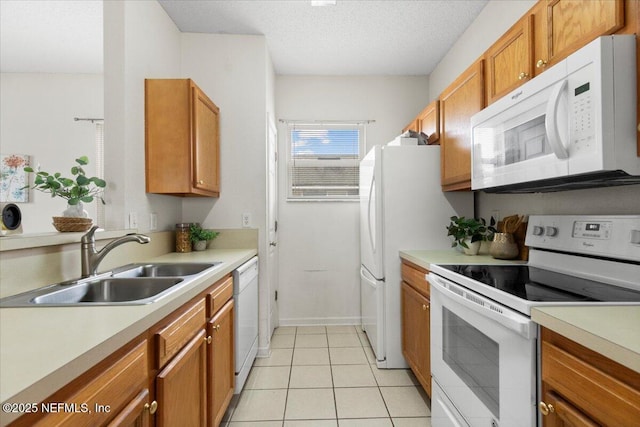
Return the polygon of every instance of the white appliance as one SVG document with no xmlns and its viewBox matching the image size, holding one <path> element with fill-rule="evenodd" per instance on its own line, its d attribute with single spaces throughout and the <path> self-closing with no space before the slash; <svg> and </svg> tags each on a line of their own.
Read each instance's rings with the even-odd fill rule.
<svg viewBox="0 0 640 427">
<path fill-rule="evenodd" d="M 234 394 L 239 394 L 242 390 L 256 356 L 258 347 L 258 257 L 254 257 L 233 272 L 234 293 L 234 330 L 235 364 L 235 387 Z"/>
<path fill-rule="evenodd" d="M 617 35 L 600 37 L 473 116 L 471 120 L 472 132 L 472 189 L 494 192 L 522 192 L 545 191 L 640 183 L 640 159 L 637 155 L 636 107 L 636 44 L 634 35 Z"/>
<path fill-rule="evenodd" d="M 538 328 L 530 319 L 531 307 L 550 305 L 637 305 L 640 299 L 640 215 L 632 216 L 533 216 L 529 218 L 526 243 L 530 248 L 529 263 L 517 265 L 433 265 L 428 278 L 431 285 L 431 304 L 432 426 L 533 427 L 541 423 L 536 411 L 537 397 L 540 393 L 537 381 L 538 347 Z"/>
<path fill-rule="evenodd" d="M 375 146 L 360 163 L 360 186 L 361 292 L 361 304 L 362 326 L 371 344 L 380 368 L 403 368 L 407 366 L 401 352 L 401 339 L 400 286 L 401 280 L 399 250 L 424 249 L 446 249 L 451 247 L 451 240 L 447 237 L 446 228 L 452 215 L 469 216 L 473 214 L 473 197 L 471 193 L 442 193 L 440 185 L 440 147 L 436 145 L 404 146 Z"/>
</svg>

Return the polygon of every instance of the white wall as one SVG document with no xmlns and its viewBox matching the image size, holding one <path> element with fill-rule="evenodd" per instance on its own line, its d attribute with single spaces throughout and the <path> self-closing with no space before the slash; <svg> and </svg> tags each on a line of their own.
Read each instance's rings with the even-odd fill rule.
<svg viewBox="0 0 640 427">
<path fill-rule="evenodd" d="M 84 168 L 89 177 L 95 174 L 96 154 L 95 143 L 95 125 L 85 121 L 73 121 L 74 117 L 103 117 L 103 76 L 99 74 L 1 73 L 0 78 L 0 151 L 4 154 L 26 154 L 31 156 L 31 163 L 34 168 L 40 163 L 42 170 L 49 172 L 60 172 L 63 176 L 72 177 L 70 170 L 76 164 L 74 159 L 84 155 L 89 156 L 90 164 Z M 31 190 L 28 203 L 19 203 L 22 214 L 22 224 L 24 233 L 54 232 L 51 216 L 60 216 L 67 203 L 61 198 L 51 198 L 49 194 Z M 96 219 L 96 208 L 98 201 L 84 205 L 90 217 Z"/>
<path fill-rule="evenodd" d="M 159 230 L 172 230 L 176 222 L 180 222 L 181 198 L 161 195 L 149 195 L 145 193 L 144 120 L 144 78 L 180 78 L 180 32 L 156 1 L 127 1 L 123 2 L 104 2 L 105 85 L 105 176 L 108 182 L 106 214 L 108 229 L 127 228 L 129 212 L 136 212 L 138 217 L 138 230 L 149 231 L 149 213 L 157 213 Z"/>
<path fill-rule="evenodd" d="M 520 195 L 497 195 L 477 192 L 477 216 L 489 218 L 496 209 L 502 217 L 517 213 L 538 214 L 640 214 L 640 185 L 568 191 L 555 193 Z M 430 91 L 430 99 L 435 99 L 443 89 L 474 61 L 534 4 L 535 0 L 517 1 L 492 0 L 460 38 L 429 77 Z"/>
<path fill-rule="evenodd" d="M 279 299 L 280 321 L 283 325 L 360 323 L 359 273 L 360 258 L 359 239 L 359 204 L 355 202 L 287 202 L 286 125 L 278 123 L 280 161 L 279 168 Z M 276 107 L 278 118 L 288 120 L 376 120 L 367 126 L 367 148 L 388 142 L 400 133 L 402 128 L 428 103 L 428 88 L 427 77 L 328 77 L 276 76 Z"/>
<path fill-rule="evenodd" d="M 267 49 L 266 41 L 263 36 L 248 36 L 184 33 L 181 38 L 182 44 L 181 68 L 183 77 L 192 78 L 220 109 L 220 155 L 221 189 L 219 198 L 185 198 L 182 203 L 182 220 L 186 222 L 199 222 L 207 228 L 240 228 L 242 213 L 251 214 L 251 227 L 258 229 L 259 274 L 259 349 L 267 351 L 269 340 L 268 328 L 269 298 L 266 250 L 267 246 L 266 215 L 266 128 L 267 112 L 273 113 L 273 71 Z"/>
</svg>

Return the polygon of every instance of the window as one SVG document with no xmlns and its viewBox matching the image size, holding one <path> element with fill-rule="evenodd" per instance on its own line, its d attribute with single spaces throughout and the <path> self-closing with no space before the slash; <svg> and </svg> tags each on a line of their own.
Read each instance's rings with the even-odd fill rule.
<svg viewBox="0 0 640 427">
<path fill-rule="evenodd" d="M 288 128 L 288 200 L 343 200 L 358 199 L 359 193 L 359 164 L 364 147 L 365 137 L 364 124 L 360 123 L 303 124 L 299 123 L 289 123 Z"/>
</svg>

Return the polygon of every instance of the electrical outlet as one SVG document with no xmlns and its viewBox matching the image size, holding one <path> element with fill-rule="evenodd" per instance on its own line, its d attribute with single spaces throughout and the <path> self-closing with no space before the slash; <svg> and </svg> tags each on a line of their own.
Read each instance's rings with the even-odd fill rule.
<svg viewBox="0 0 640 427">
<path fill-rule="evenodd" d="M 242 226 L 243 228 L 247 228 L 251 227 L 251 214 L 246 212 L 242 214 Z"/>
<path fill-rule="evenodd" d="M 149 218 L 149 229 L 150 231 L 154 231 L 157 230 L 158 225 L 157 222 L 157 213 L 150 213 Z"/>
<path fill-rule="evenodd" d="M 129 213 L 129 228 L 132 229 L 137 229 L 138 227 L 138 219 L 137 212 L 133 211 Z"/>
</svg>

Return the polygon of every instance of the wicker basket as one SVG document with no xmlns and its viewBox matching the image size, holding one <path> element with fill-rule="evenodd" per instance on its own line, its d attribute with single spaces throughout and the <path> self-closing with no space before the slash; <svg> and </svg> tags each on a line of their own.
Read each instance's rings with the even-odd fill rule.
<svg viewBox="0 0 640 427">
<path fill-rule="evenodd" d="M 62 232 L 83 232 L 88 230 L 92 225 L 92 218 L 61 217 L 53 217 L 53 225 L 57 231 Z"/>
</svg>

